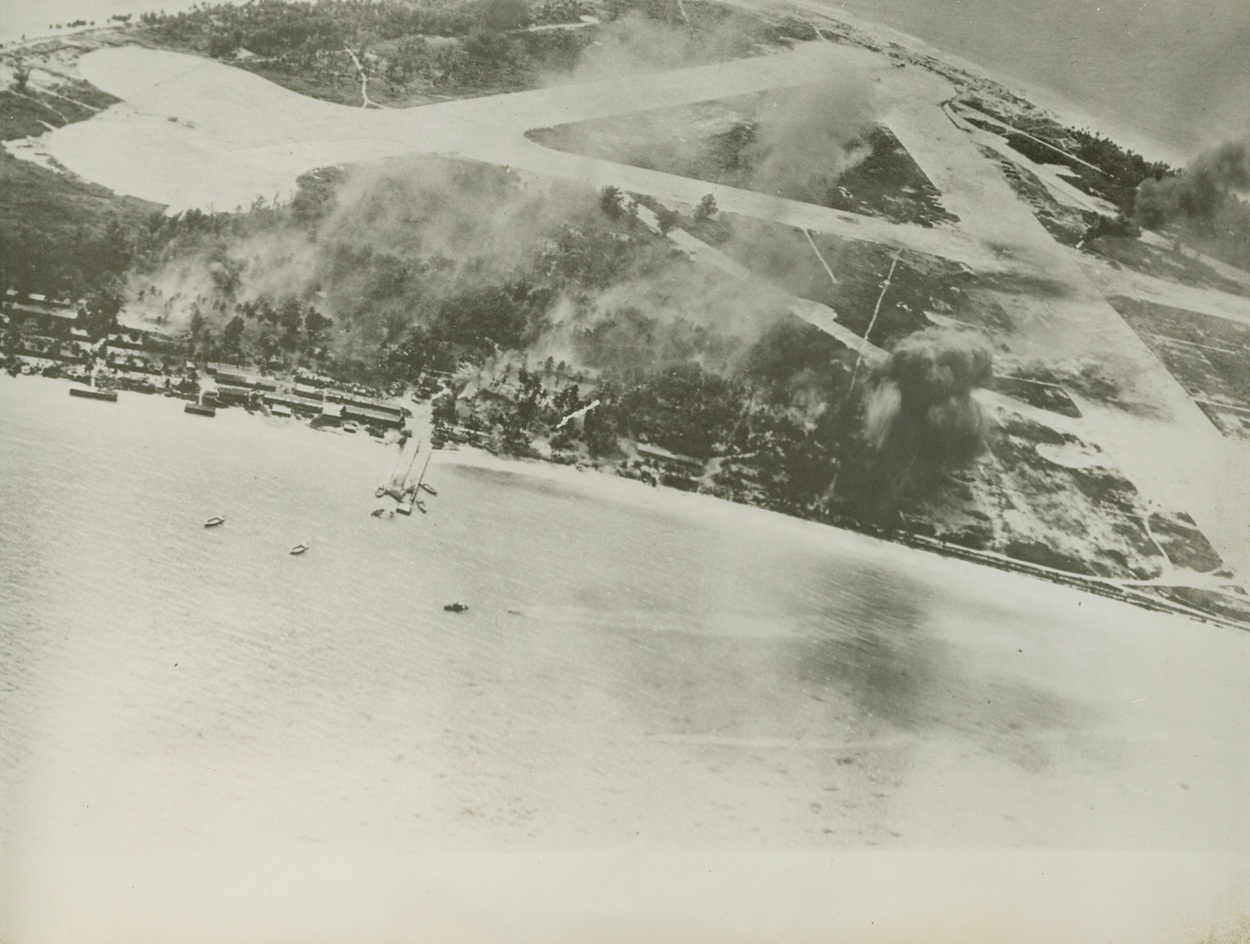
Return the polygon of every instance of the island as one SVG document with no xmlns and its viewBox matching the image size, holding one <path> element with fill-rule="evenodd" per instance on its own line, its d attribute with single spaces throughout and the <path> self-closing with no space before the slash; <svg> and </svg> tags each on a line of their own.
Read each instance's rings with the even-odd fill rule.
<svg viewBox="0 0 1250 944">
<path fill-rule="evenodd" d="M 115 19 L 103 28 L 6 47 L 0 54 L 0 223 L 4 368 L 87 383 L 74 389 L 170 395 L 204 418 L 230 406 L 371 436 L 402 451 L 410 441 L 595 470 L 760 507 L 1210 621 L 1250 626 L 1250 503 L 1236 499 L 1250 439 L 1250 386 L 1240 353 L 1250 342 L 1250 209 L 1236 196 L 1248 164 L 1235 143 L 1177 169 L 1122 148 L 1091 129 L 1069 127 L 1013 90 L 906 41 L 800 6 L 763 11 L 734 4 L 566 0 L 396 4 L 276 1 Z"/>
</svg>

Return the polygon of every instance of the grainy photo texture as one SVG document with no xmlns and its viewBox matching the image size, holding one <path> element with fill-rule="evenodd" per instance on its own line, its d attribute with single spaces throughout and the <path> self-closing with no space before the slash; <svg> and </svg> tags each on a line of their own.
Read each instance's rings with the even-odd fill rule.
<svg viewBox="0 0 1250 944">
<path fill-rule="evenodd" d="M 0 940 L 14 944 L 523 944 L 859 944 L 1245 944 L 1250 934 L 1250 16 L 1245 0 L 1043 0 L 251 0 L 5 0 L 0 18 Z"/>
</svg>

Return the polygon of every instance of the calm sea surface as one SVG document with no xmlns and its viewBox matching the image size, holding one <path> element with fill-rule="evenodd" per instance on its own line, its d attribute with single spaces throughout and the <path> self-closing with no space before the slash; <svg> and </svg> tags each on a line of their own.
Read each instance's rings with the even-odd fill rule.
<svg viewBox="0 0 1250 944">
<path fill-rule="evenodd" d="M 228 410 L 212 420 L 183 415 L 180 401 L 124 393 L 117 404 L 71 399 L 60 382 L 0 378 L 0 769 L 8 912 L 14 940 L 60 939 L 78 916 L 93 927 L 111 894 L 109 866 L 23 870 L 24 857 L 207 863 L 225 856 L 397 856 L 428 849 L 602 848 L 617 845 L 814 849 L 1051 846 L 1250 851 L 1245 750 L 1250 647 L 1244 634 L 1139 612 L 1095 598 L 773 515 L 577 472 L 522 474 L 455 463 L 455 455 L 435 456 L 428 516 L 376 521 L 373 488 L 392 471 L 394 447 Z M 74 940 L 141 940 L 91 932 Z M 201 528 L 217 512 L 229 517 L 221 529 Z M 471 605 L 461 616 L 442 610 L 452 600 Z M 286 553 L 298 541 L 313 545 L 301 558 Z"/>
<path fill-rule="evenodd" d="M 1140 150 L 1150 158 L 1183 161 L 1210 143 L 1250 136 L 1250 5 L 1241 0 L 1096 0 L 1046 0 L 1030 3 L 1013 0 L 849 0 L 830 4 L 893 27 L 1011 77 L 1052 92 L 1090 115 L 1090 126 Z"/>
</svg>

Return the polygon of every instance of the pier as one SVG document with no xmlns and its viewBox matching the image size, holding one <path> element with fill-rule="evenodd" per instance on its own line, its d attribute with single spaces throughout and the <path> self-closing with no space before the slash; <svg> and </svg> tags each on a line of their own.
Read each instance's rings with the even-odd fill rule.
<svg viewBox="0 0 1250 944">
<path fill-rule="evenodd" d="M 412 459 L 413 465 L 423 456 L 419 472 L 413 477 L 411 464 L 403 484 L 397 512 L 410 516 L 414 507 L 423 513 L 427 510 L 417 496 L 422 486 L 424 478 L 433 450 L 432 446 L 427 439 L 417 443 Z"/>
<path fill-rule="evenodd" d="M 374 495 L 379 498 L 389 497 L 397 503 L 396 512 L 409 517 L 414 509 L 425 513 L 426 509 L 418 496 L 423 489 L 429 494 L 434 494 L 433 490 L 423 482 L 433 451 L 433 446 L 428 438 L 418 439 L 414 437 L 401 449 L 390 478 L 387 483 L 378 487 Z"/>
</svg>

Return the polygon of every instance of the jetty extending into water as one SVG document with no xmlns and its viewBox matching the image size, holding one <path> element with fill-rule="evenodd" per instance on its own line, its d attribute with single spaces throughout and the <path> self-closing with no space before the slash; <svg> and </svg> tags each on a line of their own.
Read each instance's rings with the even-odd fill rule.
<svg viewBox="0 0 1250 944">
<path fill-rule="evenodd" d="M 378 487 L 374 495 L 379 498 L 389 497 L 397 502 L 396 512 L 408 516 L 415 509 L 425 513 L 426 509 L 417 496 L 423 490 L 430 494 L 434 494 L 433 490 L 423 482 L 434 448 L 429 439 L 417 439 L 413 438 L 401 451 L 391 476 L 387 483 Z"/>
<path fill-rule="evenodd" d="M 400 514 L 411 515 L 414 507 L 423 513 L 427 511 L 417 496 L 422 487 L 424 478 L 433 450 L 429 440 L 419 442 L 413 457 L 413 463 L 420 456 L 424 456 L 419 472 L 414 477 L 411 473 L 411 466 L 404 482 L 397 510 Z"/>
<path fill-rule="evenodd" d="M 421 440 L 413 438 L 402 446 L 391 475 L 386 484 L 378 486 L 375 492 L 375 498 L 390 497 L 398 501 L 402 498 L 403 491 L 420 454 Z"/>
</svg>

